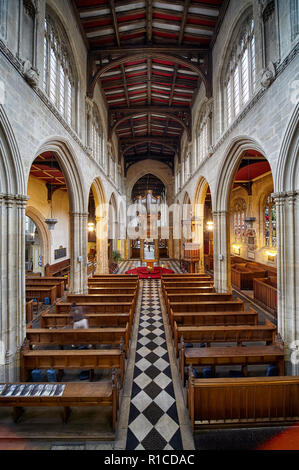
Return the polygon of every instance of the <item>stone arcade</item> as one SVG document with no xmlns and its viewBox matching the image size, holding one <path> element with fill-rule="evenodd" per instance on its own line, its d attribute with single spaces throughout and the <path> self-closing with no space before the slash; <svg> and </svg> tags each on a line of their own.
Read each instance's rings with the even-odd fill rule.
<svg viewBox="0 0 299 470">
<path fill-rule="evenodd" d="M 288 403 L 290 388 L 299 386 L 298 346 L 299 342 L 299 65 L 298 56 L 299 22 L 299 0 L 106 0 L 0 0 L 0 449 L 5 448 L 2 425 L 25 440 L 25 448 L 59 448 L 58 440 L 73 443 L 80 434 L 83 448 L 106 448 L 118 450 L 188 450 L 208 448 L 226 448 L 233 443 L 224 431 L 219 442 L 201 431 L 204 421 L 212 434 L 223 418 L 221 405 L 204 420 L 196 397 L 211 387 L 210 396 L 222 396 L 221 381 L 233 398 L 230 379 L 252 390 L 254 381 L 270 387 L 266 374 L 274 376 L 272 386 L 281 379 L 287 403 L 295 409 L 299 403 Z M 56 414 L 49 394 L 45 420 L 38 407 L 27 406 L 21 390 L 9 401 L 9 386 L 23 379 L 33 382 L 37 371 L 46 383 L 50 372 L 65 385 L 63 421 L 69 420 L 67 436 Z M 72 301 L 79 303 L 90 327 L 70 335 L 70 346 L 52 328 L 71 327 Z M 221 367 L 217 361 L 217 346 L 235 351 L 235 362 Z M 260 446 L 271 435 L 261 425 L 253 445 Z M 272 419 L 289 425 L 294 417 L 285 409 Z M 263 348 L 254 362 L 249 352 L 258 347 Z M 265 348 L 273 348 L 272 360 L 265 362 Z M 113 462 L 134 467 L 137 461 L 120 460 Z M 81 393 L 91 408 L 80 407 Z M 11 418 L 7 403 L 13 408 L 17 425 Z M 275 331 L 275 339 L 267 336 L 267 329 Z M 96 340 L 92 328 L 100 329 Z M 239 341 L 241 329 L 246 340 Z M 46 354 L 54 348 L 53 359 Z M 36 436 L 44 434 L 43 444 Z M 202 367 L 202 356 L 208 367 Z"/>
</svg>

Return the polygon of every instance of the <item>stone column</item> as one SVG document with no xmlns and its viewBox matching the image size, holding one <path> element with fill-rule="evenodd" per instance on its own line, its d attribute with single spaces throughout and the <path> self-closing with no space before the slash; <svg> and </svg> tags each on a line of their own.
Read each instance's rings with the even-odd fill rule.
<svg viewBox="0 0 299 470">
<path fill-rule="evenodd" d="M 142 240 L 144 239 L 140 240 L 140 257 L 142 261 L 144 258 L 144 240 Z"/>
<path fill-rule="evenodd" d="M 222 293 L 231 292 L 230 260 L 230 232 L 229 234 L 230 227 L 229 218 L 230 220 L 229 211 L 219 211 L 217 212 L 213 212 L 214 226 L 214 284 L 217 292 Z"/>
<path fill-rule="evenodd" d="M 0 382 L 6 382 L 19 380 L 20 358 L 20 349 L 26 336 L 25 295 L 25 210 L 28 197 L 21 195 L 0 194 L 0 270 L 1 268 L 0 296 Z"/>
<path fill-rule="evenodd" d="M 154 241 L 154 248 L 155 252 L 154 254 L 155 260 L 156 258 L 159 263 L 159 239 L 156 238 Z"/>
<path fill-rule="evenodd" d="M 294 192 L 280 193 L 275 193 L 273 196 L 276 206 L 277 220 L 277 272 L 278 304 L 277 321 L 278 331 L 281 335 L 286 347 L 286 359 L 299 358 L 298 352 L 299 348 L 299 288 L 297 275 L 299 259 L 299 246 L 298 242 L 299 230 L 299 222 L 298 218 L 299 208 L 299 191 Z M 293 360 L 291 364 L 292 374 L 296 375 L 298 371 L 298 364 Z"/>
<path fill-rule="evenodd" d="M 75 294 L 83 293 L 87 291 L 87 279 L 88 235 L 87 225 L 88 221 L 88 213 L 71 213 L 70 216 L 71 237 L 70 246 L 70 262 L 71 266 L 70 273 L 70 291 Z"/>
<path fill-rule="evenodd" d="M 192 242 L 200 244 L 200 258 L 198 263 L 196 263 L 198 266 L 198 272 L 200 273 L 204 273 L 204 233 L 203 228 L 204 220 L 202 215 L 199 213 L 196 217 L 196 220 L 194 224 L 193 238 Z"/>
<path fill-rule="evenodd" d="M 97 216 L 96 219 L 96 274 L 109 274 L 108 251 L 108 232 L 107 215 Z"/>
</svg>

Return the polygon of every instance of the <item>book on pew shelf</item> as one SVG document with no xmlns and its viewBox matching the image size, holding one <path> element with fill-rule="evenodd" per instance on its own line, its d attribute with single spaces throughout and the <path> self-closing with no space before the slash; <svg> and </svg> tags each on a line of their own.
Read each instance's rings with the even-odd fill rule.
<svg viewBox="0 0 299 470">
<path fill-rule="evenodd" d="M 16 391 L 17 385 L 13 384 L 12 385 L 8 385 L 6 389 L 5 390 L 2 395 L 5 396 L 13 396 L 15 391 Z"/>
<path fill-rule="evenodd" d="M 44 385 L 35 385 L 33 390 L 32 391 L 31 396 L 41 396 L 42 393 L 44 388 Z"/>
<path fill-rule="evenodd" d="M 0 396 L 4 390 L 6 386 L 6 384 L 1 384 L 0 387 Z"/>
<path fill-rule="evenodd" d="M 56 396 L 62 396 L 64 392 L 65 388 L 66 385 L 64 384 L 60 384 L 56 385 L 55 397 Z"/>
<path fill-rule="evenodd" d="M 23 391 L 23 395 L 24 397 L 29 396 L 31 396 L 35 386 L 34 384 L 27 384 L 29 385 L 25 385 L 25 387 Z"/>
<path fill-rule="evenodd" d="M 23 396 L 23 393 L 25 386 L 23 383 L 22 385 L 18 385 L 13 395 L 14 396 Z"/>
</svg>

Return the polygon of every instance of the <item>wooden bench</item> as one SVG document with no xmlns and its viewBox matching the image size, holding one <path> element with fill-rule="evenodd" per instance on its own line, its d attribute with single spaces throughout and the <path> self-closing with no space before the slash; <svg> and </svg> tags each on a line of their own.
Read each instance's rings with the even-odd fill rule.
<svg viewBox="0 0 299 470">
<path fill-rule="evenodd" d="M 168 287 L 168 285 L 162 285 L 163 292 L 165 297 L 170 295 L 177 294 L 186 294 L 184 293 L 196 294 L 215 293 L 215 288 L 212 286 L 194 286 L 196 287 L 190 286 L 182 286 Z"/>
<path fill-rule="evenodd" d="M 84 316 L 86 316 L 89 314 L 114 314 L 124 313 L 129 315 L 129 328 L 131 333 L 134 316 L 135 311 L 133 307 L 131 302 L 119 303 L 89 303 L 85 304 L 81 303 L 77 303 L 77 306 L 81 309 Z M 57 302 L 56 305 L 55 313 L 60 314 L 70 314 L 71 310 L 71 303 L 63 303 Z"/>
<path fill-rule="evenodd" d="M 129 346 L 129 324 L 127 323 L 125 327 L 110 327 L 79 329 L 37 329 L 27 328 L 26 333 L 26 338 L 29 342 L 29 347 L 31 350 L 33 345 L 40 346 L 56 346 L 81 345 L 119 345 L 124 346 L 126 357 L 128 356 Z"/>
<path fill-rule="evenodd" d="M 254 297 L 260 304 L 268 310 L 276 317 L 277 315 L 277 278 L 271 277 L 267 277 L 269 278 L 253 279 L 253 283 Z"/>
<path fill-rule="evenodd" d="M 231 266 L 231 279 L 232 285 L 236 287 L 241 290 L 253 290 L 253 278 L 264 278 L 266 275 L 266 271 L 258 267 L 256 267 L 250 263 L 243 264 L 239 263 Z"/>
<path fill-rule="evenodd" d="M 88 287 L 91 288 L 102 288 L 100 287 L 107 288 L 118 288 L 137 289 L 138 287 L 138 283 L 134 281 L 135 282 L 119 282 L 101 281 L 89 280 L 88 283 Z"/>
<path fill-rule="evenodd" d="M 181 312 L 215 312 L 219 311 L 223 312 L 228 311 L 244 311 L 244 303 L 240 298 L 235 300 L 220 301 L 216 301 L 186 302 L 170 302 L 170 306 L 174 313 Z"/>
<path fill-rule="evenodd" d="M 264 426 L 281 426 L 299 421 L 299 377 L 260 377 L 213 379 L 195 379 L 190 370 L 188 382 L 187 403 L 193 431 L 208 428 L 222 428 L 229 427 L 234 428 Z"/>
<path fill-rule="evenodd" d="M 48 287 L 56 286 L 57 293 L 57 297 L 59 298 L 63 297 L 64 293 L 64 287 L 65 285 L 63 280 L 52 278 L 48 278 L 46 279 L 42 277 L 41 278 L 33 279 L 26 279 L 26 288 L 33 287 Z"/>
<path fill-rule="evenodd" d="M 265 325 L 240 325 L 234 326 L 230 325 L 216 326 L 181 326 L 174 322 L 174 346 L 177 355 L 178 353 L 179 342 L 184 343 L 206 343 L 208 346 L 212 343 L 237 343 L 238 346 L 242 346 L 242 342 L 266 342 L 266 346 L 274 343 L 277 332 L 276 326 L 267 320 Z"/>
<path fill-rule="evenodd" d="M 26 302 L 26 324 L 32 322 L 33 318 L 33 300 L 28 300 L 30 301 Z"/>
<path fill-rule="evenodd" d="M 166 306 L 169 313 L 170 311 L 170 304 L 182 302 L 180 303 L 191 302 L 195 303 L 200 302 L 208 302 L 213 301 L 222 302 L 233 301 L 233 298 L 232 294 L 216 293 L 215 292 L 207 293 L 167 293 L 165 297 Z"/>
<path fill-rule="evenodd" d="M 131 321 L 130 314 L 126 313 L 100 313 L 98 314 L 86 314 L 85 317 L 88 321 L 89 328 L 112 327 L 123 327 Z M 41 328 L 63 328 L 73 325 L 73 317 L 69 314 L 52 314 L 46 313 L 41 315 L 40 322 Z"/>
<path fill-rule="evenodd" d="M 59 371 L 60 377 L 65 369 L 89 370 L 91 380 L 95 369 L 111 369 L 115 368 L 120 370 L 121 384 L 123 383 L 125 362 L 124 353 L 121 349 L 110 349 L 106 350 L 102 349 L 98 350 L 91 349 L 81 350 L 37 350 L 31 351 L 26 340 L 21 351 L 21 366 L 20 370 L 22 382 L 26 382 L 30 375 L 30 371 L 34 369 L 54 369 Z"/>
<path fill-rule="evenodd" d="M 56 300 L 57 294 L 57 290 L 56 286 L 39 287 L 35 286 L 26 286 L 26 299 L 36 299 L 40 302 L 44 302 L 44 300 L 47 296 L 50 300 L 50 304 L 53 304 Z"/>
<path fill-rule="evenodd" d="M 186 282 L 193 281 L 212 281 L 212 277 L 210 275 L 204 274 L 167 274 L 163 275 L 163 273 L 161 277 L 162 280 L 175 282 L 180 281 Z"/>
<path fill-rule="evenodd" d="M 0 407 L 13 407 L 13 420 L 17 423 L 24 412 L 24 408 L 35 407 L 63 407 L 63 422 L 67 423 L 71 411 L 71 407 L 80 407 L 107 406 L 112 407 L 112 428 L 115 433 L 116 430 L 118 403 L 117 375 L 113 372 L 112 377 L 112 381 L 104 381 L 93 383 L 39 383 L 0 384 L 4 386 L 2 393 L 0 393 Z M 3 395 L 9 385 L 24 385 L 24 393 L 30 388 L 32 393 L 34 393 L 32 389 L 44 386 L 44 390 L 49 386 L 64 386 L 61 396 L 46 396 L 42 392 L 40 396 L 21 396 L 7 396 Z"/>
<path fill-rule="evenodd" d="M 100 287 L 92 285 L 88 287 L 88 293 L 89 295 L 108 294 L 118 295 L 127 294 L 133 296 L 137 295 L 136 294 L 136 288 L 118 287 Z"/>
<path fill-rule="evenodd" d="M 70 259 L 67 259 L 60 262 L 50 265 L 51 264 L 47 264 L 45 267 L 45 277 L 49 277 L 57 275 L 68 275 L 70 271 Z"/>
<path fill-rule="evenodd" d="M 214 282 L 212 281 L 214 280 L 200 281 L 196 281 L 194 280 L 185 282 L 187 281 L 180 280 L 174 281 L 162 280 L 161 285 L 167 287 L 171 287 L 175 288 L 176 287 L 180 288 L 185 287 L 213 287 Z"/>
<path fill-rule="evenodd" d="M 138 275 L 115 274 L 104 274 L 96 275 L 96 274 L 90 279 L 92 280 L 96 280 L 116 282 L 126 282 L 139 281 L 139 279 Z"/>
<path fill-rule="evenodd" d="M 229 325 L 233 326 L 240 325 L 258 325 L 258 313 L 252 309 L 248 311 L 238 311 L 198 312 L 180 312 L 174 313 L 171 309 L 171 317 L 172 321 L 177 323 L 180 326 L 222 326 Z"/>
<path fill-rule="evenodd" d="M 220 365 L 222 366 L 241 365 L 244 376 L 247 376 L 247 369 L 248 365 L 277 364 L 279 375 L 284 376 L 284 349 L 280 344 L 276 345 L 276 342 L 274 345 L 264 346 L 249 346 L 243 347 L 237 346 L 198 348 L 185 348 L 184 344 L 181 345 L 179 358 L 181 379 L 184 383 L 184 369 L 190 365 L 195 366 L 211 366 L 213 371 L 213 375 L 215 375 L 215 367 Z"/>
</svg>

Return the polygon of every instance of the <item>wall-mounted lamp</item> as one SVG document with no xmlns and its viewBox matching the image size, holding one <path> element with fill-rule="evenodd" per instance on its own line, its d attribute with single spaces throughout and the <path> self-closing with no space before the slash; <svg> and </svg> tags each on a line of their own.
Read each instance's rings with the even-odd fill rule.
<svg viewBox="0 0 299 470">
<path fill-rule="evenodd" d="M 268 256 L 268 261 L 271 262 L 275 262 L 275 259 L 277 255 L 277 252 L 275 251 L 266 251 L 266 255 Z"/>
<path fill-rule="evenodd" d="M 213 231 L 214 227 L 214 222 L 212 221 L 208 221 L 207 224 L 207 230 L 209 231 Z"/>
<path fill-rule="evenodd" d="M 234 254 L 239 255 L 240 255 L 240 249 L 241 249 L 240 245 L 234 245 L 232 246 L 234 253 Z"/>
<path fill-rule="evenodd" d="M 89 232 L 93 232 L 95 229 L 95 224 L 93 222 L 89 222 L 88 225 L 88 230 Z"/>
</svg>

